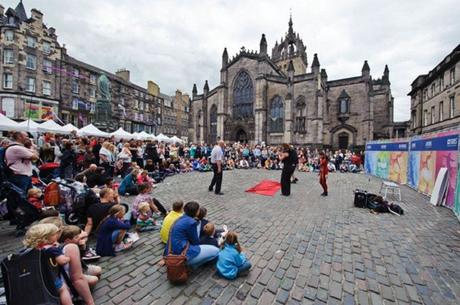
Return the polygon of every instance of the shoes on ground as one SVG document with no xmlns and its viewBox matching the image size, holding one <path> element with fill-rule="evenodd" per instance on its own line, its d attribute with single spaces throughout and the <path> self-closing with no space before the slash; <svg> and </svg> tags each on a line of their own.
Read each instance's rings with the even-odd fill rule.
<svg viewBox="0 0 460 305">
<path fill-rule="evenodd" d="M 217 195 L 224 195 L 224 193 L 222 192 L 218 192 L 220 193 L 214 193 Z"/>
<path fill-rule="evenodd" d="M 96 260 L 100 258 L 99 254 L 98 256 L 95 250 L 91 248 L 88 248 L 85 253 L 83 257 L 82 256 L 82 260 L 87 261 Z"/>
</svg>

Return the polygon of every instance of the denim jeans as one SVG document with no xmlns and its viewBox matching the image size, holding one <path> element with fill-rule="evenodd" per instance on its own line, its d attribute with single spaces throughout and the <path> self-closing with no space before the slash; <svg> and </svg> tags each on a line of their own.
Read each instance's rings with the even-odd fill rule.
<svg viewBox="0 0 460 305">
<path fill-rule="evenodd" d="M 217 247 L 210 245 L 200 245 L 200 253 L 195 257 L 187 261 L 187 265 L 191 267 L 192 269 L 196 269 L 202 265 L 215 259 L 218 257 L 219 250 Z"/>
<path fill-rule="evenodd" d="M 246 260 L 244 264 L 238 268 L 238 276 L 242 273 L 249 270 L 251 267 L 252 266 L 249 260 Z"/>
<path fill-rule="evenodd" d="M 32 189 L 32 182 L 31 177 L 24 175 L 11 175 L 8 179 L 8 181 L 12 183 L 22 190 L 24 191 L 24 195 L 27 196 L 27 192 L 31 187 Z"/>
</svg>

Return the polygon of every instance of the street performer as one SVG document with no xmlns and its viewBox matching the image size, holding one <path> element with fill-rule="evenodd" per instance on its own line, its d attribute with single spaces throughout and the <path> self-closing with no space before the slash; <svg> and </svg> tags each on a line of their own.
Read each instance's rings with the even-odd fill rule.
<svg viewBox="0 0 460 305">
<path fill-rule="evenodd" d="M 319 158 L 320 165 L 320 172 L 319 174 L 320 178 L 319 182 L 323 189 L 323 194 L 322 192 L 321 196 L 328 196 L 328 189 L 326 181 L 328 173 L 328 159 L 324 152 L 323 151 L 319 153 L 320 159 Z"/>
<path fill-rule="evenodd" d="M 284 196 L 290 196 L 291 177 L 295 171 L 297 156 L 294 150 L 290 148 L 289 144 L 284 143 L 281 148 L 281 152 L 279 154 L 279 158 L 283 163 L 283 167 L 281 175 L 281 194 Z"/>
<path fill-rule="evenodd" d="M 225 143 L 223 140 L 219 140 L 212 150 L 211 155 L 211 163 L 214 174 L 210 185 L 208 189 L 209 191 L 213 191 L 215 185 L 215 189 L 214 191 L 216 195 L 221 195 L 225 194 L 221 192 L 221 188 L 223 175 L 223 169 L 224 155 Z"/>
</svg>

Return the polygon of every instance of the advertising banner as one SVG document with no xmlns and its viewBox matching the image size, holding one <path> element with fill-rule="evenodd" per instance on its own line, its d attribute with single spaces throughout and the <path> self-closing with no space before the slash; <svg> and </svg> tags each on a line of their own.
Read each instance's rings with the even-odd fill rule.
<svg viewBox="0 0 460 305">
<path fill-rule="evenodd" d="M 406 183 L 411 187 L 427 195 L 431 195 L 438 173 L 441 168 L 447 168 L 448 172 L 448 179 L 449 183 L 445 205 L 453 209 L 457 216 L 460 216 L 460 206 L 459 173 L 460 161 L 458 157 L 459 153 L 459 130 L 444 132 L 422 136 L 415 137 L 409 140 L 403 141 L 400 139 L 394 141 L 390 140 L 367 143 L 365 155 L 365 169 L 366 173 L 402 184 Z"/>
</svg>

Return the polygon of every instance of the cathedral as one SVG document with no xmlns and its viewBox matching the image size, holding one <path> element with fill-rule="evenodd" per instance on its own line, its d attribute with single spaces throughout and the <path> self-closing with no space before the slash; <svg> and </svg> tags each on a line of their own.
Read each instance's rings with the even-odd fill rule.
<svg viewBox="0 0 460 305">
<path fill-rule="evenodd" d="M 337 80 L 329 80 L 325 69 L 321 68 L 318 55 L 314 54 L 310 65 L 306 47 L 299 34 L 294 31 L 291 17 L 288 24 L 288 31 L 281 41 L 275 44 L 269 56 L 266 37 L 262 34 L 259 51 L 250 51 L 242 47 L 238 54 L 230 59 L 226 47 L 223 51 L 219 85 L 211 90 L 206 80 L 202 94 L 198 94 L 196 84 L 193 85 L 191 107 L 191 141 L 197 143 L 213 143 L 219 138 L 230 142 L 239 141 L 254 144 L 263 142 L 269 145 L 277 145 L 282 143 L 323 148 L 360 149 L 370 140 L 393 137 L 393 100 L 390 87 L 389 70 L 386 65 L 382 77 L 373 80 L 367 60 L 362 66 L 361 75 Z"/>
</svg>

